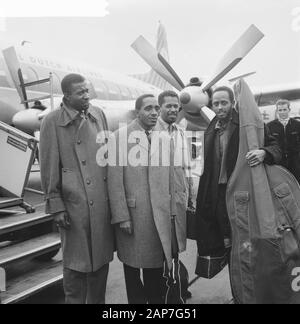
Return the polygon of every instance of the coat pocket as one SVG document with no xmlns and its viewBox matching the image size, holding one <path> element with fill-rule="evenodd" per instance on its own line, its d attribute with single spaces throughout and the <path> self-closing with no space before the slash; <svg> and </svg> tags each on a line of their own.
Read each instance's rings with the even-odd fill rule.
<svg viewBox="0 0 300 324">
<path fill-rule="evenodd" d="M 281 244 L 283 261 L 286 262 L 291 259 L 298 258 L 300 257 L 299 231 L 300 229 L 300 210 L 295 199 L 293 194 L 290 188 L 287 183 L 283 183 L 272 190 L 279 201 L 282 207 L 283 212 L 286 219 L 280 219 L 281 226 L 278 230 L 281 235 Z"/>
<path fill-rule="evenodd" d="M 296 200 L 290 187 L 287 183 L 282 183 L 273 189 L 273 191 L 275 195 L 279 201 L 285 212 L 285 214 L 288 224 L 293 227 L 293 228 L 297 233 L 300 240 L 300 208 L 297 201 Z"/>
<path fill-rule="evenodd" d="M 247 192 L 236 192 L 234 193 L 235 213 L 237 226 L 243 231 L 246 236 L 250 235 L 249 234 L 248 232 L 249 228 L 249 193 Z"/>
<path fill-rule="evenodd" d="M 63 168 L 62 171 L 62 185 L 63 199 L 67 201 L 78 202 L 78 201 L 80 197 L 79 190 L 79 186 L 76 173 L 72 170 L 71 169 Z"/>
<path fill-rule="evenodd" d="M 136 208 L 136 199 L 134 198 L 127 198 L 126 200 L 127 202 L 127 206 L 130 208 Z"/>
<path fill-rule="evenodd" d="M 299 138 L 299 133 L 297 132 L 291 132 L 291 135 L 293 139 L 298 140 Z"/>
</svg>

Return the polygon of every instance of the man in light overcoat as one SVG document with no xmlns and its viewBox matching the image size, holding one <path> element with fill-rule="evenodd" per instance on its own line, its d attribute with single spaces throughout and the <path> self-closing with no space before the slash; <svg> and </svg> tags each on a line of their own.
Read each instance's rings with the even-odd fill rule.
<svg viewBox="0 0 300 324">
<path fill-rule="evenodd" d="M 137 119 L 127 126 L 118 130 L 114 135 L 118 154 L 116 166 L 110 166 L 108 173 L 108 183 L 110 202 L 112 214 L 112 223 L 115 227 L 118 257 L 123 262 L 128 300 L 131 304 L 146 303 L 163 303 L 163 269 L 165 260 L 170 270 L 172 265 L 171 226 L 171 212 L 169 178 L 170 174 L 169 165 L 161 166 L 161 160 L 160 149 L 157 145 L 157 136 L 160 132 L 154 130 L 160 110 L 157 99 L 152 95 L 144 95 L 137 99 L 136 104 Z M 181 183 L 176 184 L 176 195 L 179 205 L 186 210 L 187 202 L 187 187 Z M 178 243 L 181 251 L 185 249 L 185 221 L 178 223 Z M 143 272 L 143 282 L 140 277 L 141 268 Z"/>
<path fill-rule="evenodd" d="M 96 157 L 99 146 L 96 141 L 98 133 L 107 131 L 107 123 L 103 113 L 99 108 L 90 106 L 87 82 L 80 74 L 69 74 L 63 79 L 61 84 L 64 97 L 60 108 L 50 113 L 44 120 L 41 128 L 40 147 L 40 153 L 42 184 L 46 200 L 46 213 L 55 214 L 55 221 L 61 233 L 64 271 L 64 287 L 66 302 L 70 304 L 89 303 L 104 303 L 109 264 L 113 258 L 114 246 L 113 231 L 110 221 L 110 217 L 107 186 L 107 168 L 99 166 L 96 161 Z"/>
</svg>

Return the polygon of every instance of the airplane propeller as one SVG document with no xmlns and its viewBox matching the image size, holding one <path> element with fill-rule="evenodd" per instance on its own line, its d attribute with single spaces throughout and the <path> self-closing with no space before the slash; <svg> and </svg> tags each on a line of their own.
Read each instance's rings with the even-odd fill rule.
<svg viewBox="0 0 300 324">
<path fill-rule="evenodd" d="M 204 118 L 211 119 L 211 114 L 207 115 L 208 111 L 204 107 L 209 106 L 209 89 L 213 86 L 236 66 L 257 44 L 265 35 L 254 25 L 251 25 L 231 47 L 223 57 L 210 77 L 201 84 L 201 86 L 196 86 L 193 84 L 186 87 L 175 71 L 163 57 L 143 36 L 139 36 L 136 41 L 132 44 L 132 48 L 164 79 L 172 85 L 176 89 L 180 91 L 179 96 L 184 112 L 202 114 Z"/>
<path fill-rule="evenodd" d="M 152 67 L 155 72 L 156 72 L 164 79 L 168 82 L 175 88 L 180 91 L 184 88 L 184 84 L 176 73 L 166 60 L 163 57 L 143 36 L 139 36 L 137 40 L 131 45 L 134 50 Z"/>
</svg>

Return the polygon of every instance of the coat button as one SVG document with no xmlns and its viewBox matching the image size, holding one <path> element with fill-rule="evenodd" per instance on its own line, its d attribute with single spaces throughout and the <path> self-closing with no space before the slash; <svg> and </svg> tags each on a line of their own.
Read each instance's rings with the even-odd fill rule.
<svg viewBox="0 0 300 324">
<path fill-rule="evenodd" d="M 94 205 L 94 201 L 91 200 L 89 203 L 91 207 L 92 206 Z"/>
<path fill-rule="evenodd" d="M 107 180 L 107 177 L 104 177 L 104 182 L 108 181 Z"/>
<path fill-rule="evenodd" d="M 81 140 L 78 140 L 77 143 L 79 146 L 81 144 Z"/>
<path fill-rule="evenodd" d="M 86 160 L 83 160 L 82 162 L 82 166 L 83 164 L 85 167 L 86 163 Z"/>
<path fill-rule="evenodd" d="M 91 184 L 91 180 L 88 179 L 86 182 L 88 186 L 89 185 Z"/>
</svg>

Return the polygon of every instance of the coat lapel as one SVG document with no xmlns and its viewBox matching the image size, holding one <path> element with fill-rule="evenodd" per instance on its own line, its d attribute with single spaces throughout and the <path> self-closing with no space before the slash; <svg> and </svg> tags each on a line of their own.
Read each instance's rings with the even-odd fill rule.
<svg viewBox="0 0 300 324">
<path fill-rule="evenodd" d="M 136 132 L 135 136 L 134 134 L 135 145 L 139 145 L 140 148 L 144 150 L 148 153 L 149 151 L 149 144 L 145 131 L 140 125 L 137 119 L 136 119 L 129 125 L 128 130 L 128 135 L 129 137 L 131 132 Z"/>
</svg>

